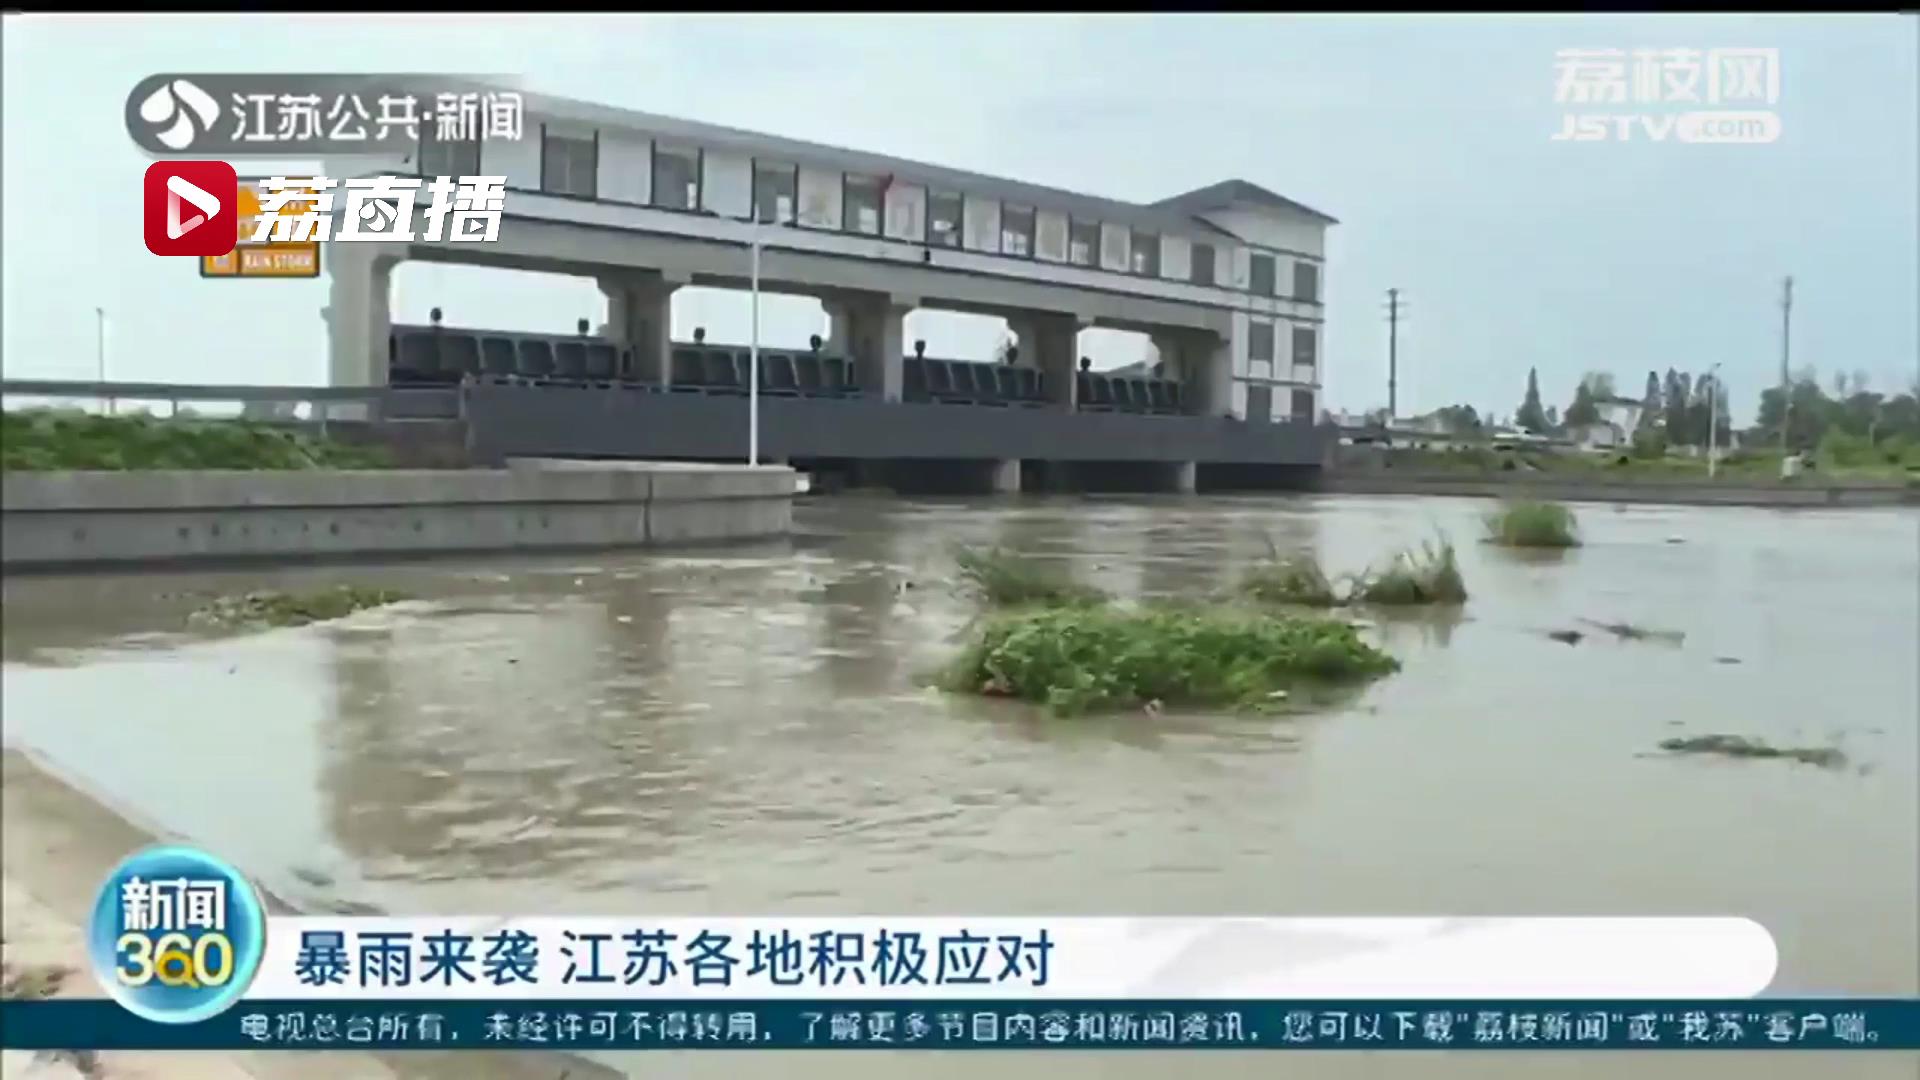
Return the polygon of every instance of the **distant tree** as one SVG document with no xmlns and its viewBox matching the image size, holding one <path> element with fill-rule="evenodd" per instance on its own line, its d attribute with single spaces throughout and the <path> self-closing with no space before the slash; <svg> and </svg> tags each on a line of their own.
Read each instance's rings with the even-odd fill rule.
<svg viewBox="0 0 1920 1080">
<path fill-rule="evenodd" d="M 1015 340 L 1010 333 L 1004 331 L 995 347 L 993 355 L 993 361 L 996 365 L 1005 363 L 1010 351 L 1015 348 Z"/>
<path fill-rule="evenodd" d="M 1691 400 L 1691 380 L 1689 376 L 1670 368 L 1666 375 L 1662 404 L 1662 420 L 1668 444 L 1681 446 L 1698 445 L 1689 428 L 1688 406 Z"/>
<path fill-rule="evenodd" d="M 1692 398 L 1687 407 L 1687 432 L 1695 441 L 1689 445 L 1707 445 L 1710 423 L 1716 431 L 1715 444 L 1725 448 L 1730 442 L 1731 426 L 1725 388 L 1712 375 L 1701 375 L 1692 388 Z"/>
<path fill-rule="evenodd" d="M 1595 399 L 1609 398 L 1615 396 L 1616 383 L 1613 376 L 1610 372 L 1594 371 L 1583 376 L 1582 383 L 1588 390 L 1591 397 Z"/>
<path fill-rule="evenodd" d="M 1783 400 L 1785 407 L 1786 442 L 1790 451 L 1797 452 L 1814 449 L 1833 425 L 1837 410 L 1834 402 L 1821 390 L 1818 380 L 1809 372 L 1803 372 L 1790 386 L 1784 398 L 1780 386 L 1762 389 L 1756 424 L 1753 430 L 1754 437 L 1772 445 L 1778 445 L 1781 436 Z"/>
<path fill-rule="evenodd" d="M 1642 400 L 1642 407 L 1635 433 L 1652 433 L 1660 428 L 1663 418 L 1661 382 L 1657 373 L 1649 370 Z"/>
<path fill-rule="evenodd" d="M 1587 383 L 1583 381 L 1576 389 L 1574 397 L 1564 416 L 1566 426 L 1570 428 L 1578 427 L 1598 422 L 1599 416 L 1592 391 Z"/>
<path fill-rule="evenodd" d="M 1476 411 L 1471 405 L 1458 404 L 1444 407 L 1436 411 L 1435 415 L 1443 430 L 1452 435 L 1477 435 L 1483 428 L 1482 422 Z"/>
<path fill-rule="evenodd" d="M 1920 394 L 1910 392 L 1896 395 L 1886 399 L 1881 405 L 1879 411 L 1879 423 L 1882 431 L 1888 434 L 1904 436 L 1911 439 L 1920 440 Z"/>
<path fill-rule="evenodd" d="M 1522 405 L 1514 417 L 1514 422 L 1517 426 L 1536 432 L 1545 431 L 1549 425 L 1541 401 L 1537 378 L 1537 369 L 1530 368 L 1525 396 Z"/>
<path fill-rule="evenodd" d="M 1557 429 L 1560 425 L 1560 418 L 1557 407 L 1549 405 L 1546 409 L 1546 415 L 1547 425 L 1549 429 Z"/>
</svg>

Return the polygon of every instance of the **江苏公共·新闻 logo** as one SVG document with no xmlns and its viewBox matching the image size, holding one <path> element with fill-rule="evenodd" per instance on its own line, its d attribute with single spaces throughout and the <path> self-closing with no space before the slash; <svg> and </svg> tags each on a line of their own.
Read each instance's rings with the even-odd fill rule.
<svg viewBox="0 0 1920 1080">
<path fill-rule="evenodd" d="M 1779 102 L 1781 73 L 1778 48 L 1648 48 L 1604 49 L 1561 49 L 1556 55 L 1555 102 L 1565 108 L 1551 137 L 1552 141 L 1599 142 L 1771 143 L 1780 138 L 1780 116 L 1770 108 Z"/>
<path fill-rule="evenodd" d="M 186 150 L 202 134 L 211 129 L 220 114 L 220 105 L 213 96 L 193 82 L 183 79 L 172 79 L 158 85 L 139 102 L 138 111 L 140 119 L 151 127 L 154 137 L 164 146 L 172 150 Z"/>
</svg>

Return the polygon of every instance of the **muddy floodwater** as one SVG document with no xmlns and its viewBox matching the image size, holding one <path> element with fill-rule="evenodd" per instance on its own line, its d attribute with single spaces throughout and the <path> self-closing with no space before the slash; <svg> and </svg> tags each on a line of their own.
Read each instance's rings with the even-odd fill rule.
<svg viewBox="0 0 1920 1080">
<path fill-rule="evenodd" d="M 1918 991 L 1920 518 L 1910 511 L 1805 512 L 1581 506 L 1585 547 L 1557 556 L 1518 556 L 1476 543 L 1485 504 L 1469 500 L 1309 498 L 892 502 L 851 498 L 803 503 L 793 545 L 687 557 L 648 555 L 7 581 L 5 600 L 5 737 L 125 813 L 231 857 L 274 889 L 315 908 L 450 911 L 994 914 L 1747 914 L 1769 927 L 1781 948 L 1776 993 L 1910 994 Z M 1456 616 L 1367 617 L 1405 669 L 1337 708 L 1303 717 L 1135 714 L 1059 721 L 1007 702 L 947 698 L 924 687 L 971 613 L 950 583 L 949 542 L 997 543 L 1070 561 L 1085 578 L 1130 596 L 1223 590 L 1272 541 L 1355 571 L 1439 530 L 1457 538 L 1471 599 Z M 646 1062 L 651 1076 L 1337 1077 L 1914 1076 L 1912 1058 L 1327 1055 L 1208 1053 L 1189 1055 L 670 1055 Z M 419 599 L 321 626 L 222 637 L 186 629 L 184 614 L 216 593 L 341 583 L 401 588 Z M 1842 766 L 1662 755 L 1661 740 L 1713 733 L 1842 751 Z M 1619 640 L 1582 619 L 1681 632 L 1685 639 Z M 1588 633 L 1576 646 L 1546 636 L 1569 628 Z"/>
</svg>

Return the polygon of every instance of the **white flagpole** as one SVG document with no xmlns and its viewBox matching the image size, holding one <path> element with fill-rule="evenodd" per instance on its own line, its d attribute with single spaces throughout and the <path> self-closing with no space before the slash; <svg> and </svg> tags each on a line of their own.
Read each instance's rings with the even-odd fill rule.
<svg viewBox="0 0 1920 1080">
<path fill-rule="evenodd" d="M 749 375 L 749 439 L 748 462 L 749 466 L 757 466 L 759 457 L 759 395 L 758 386 L 760 378 L 759 342 L 761 238 L 757 207 L 752 226 L 750 282 L 751 294 L 751 319 Z"/>
</svg>

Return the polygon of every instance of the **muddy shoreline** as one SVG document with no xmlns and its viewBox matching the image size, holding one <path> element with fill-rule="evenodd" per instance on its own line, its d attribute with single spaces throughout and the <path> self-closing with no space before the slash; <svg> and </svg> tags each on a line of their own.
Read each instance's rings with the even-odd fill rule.
<svg viewBox="0 0 1920 1080">
<path fill-rule="evenodd" d="M 90 910 L 100 883 L 114 864 L 130 852 L 162 839 L 72 786 L 19 749 L 6 748 L 0 763 L 0 878 L 4 885 L 0 933 L 8 973 L 22 972 L 34 986 L 52 984 L 50 997 L 104 998 L 85 959 L 83 912 Z M 356 1052 L 282 1053 L 115 1052 L 74 1057 L 7 1050 L 0 1071 L 3 1080 L 287 1080 L 464 1080 L 475 1077 L 499 1080 L 608 1080 L 621 1074 L 602 1066 L 560 1054 L 488 1054 L 483 1059 L 438 1052 L 410 1052 L 404 1055 Z M 294 909 L 270 892 L 264 895 L 271 912 L 289 915 Z"/>
</svg>

